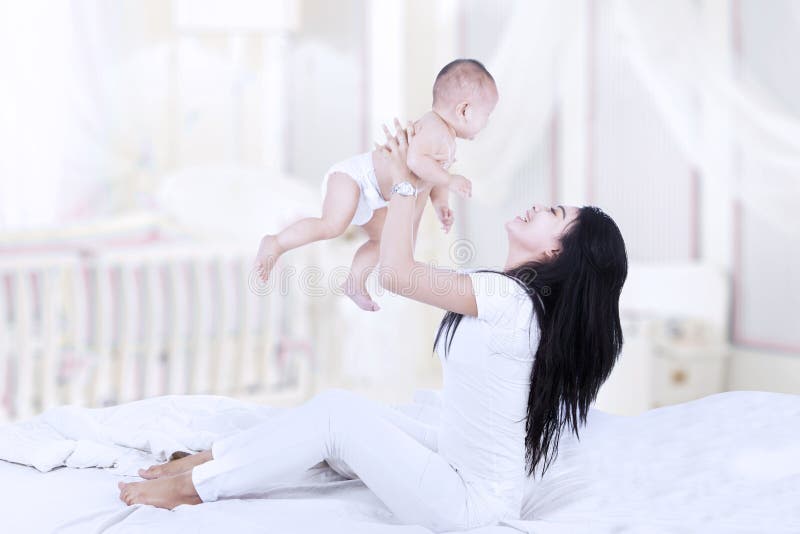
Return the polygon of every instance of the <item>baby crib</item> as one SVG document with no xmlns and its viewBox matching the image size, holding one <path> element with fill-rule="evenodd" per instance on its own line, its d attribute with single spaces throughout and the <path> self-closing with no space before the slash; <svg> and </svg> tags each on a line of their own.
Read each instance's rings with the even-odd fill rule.
<svg viewBox="0 0 800 534">
<path fill-rule="evenodd" d="M 260 284 L 251 269 L 255 250 L 237 245 L 191 241 L 183 244 L 159 243 L 108 249 L 0 256 L 0 421 L 23 419 L 62 403 L 98 407 L 166 394 L 220 394 L 275 404 L 294 403 L 307 397 L 311 391 L 313 356 L 310 327 L 315 312 L 312 299 L 300 292 Z M 304 259 L 297 254 L 292 260 L 301 264 Z"/>
</svg>

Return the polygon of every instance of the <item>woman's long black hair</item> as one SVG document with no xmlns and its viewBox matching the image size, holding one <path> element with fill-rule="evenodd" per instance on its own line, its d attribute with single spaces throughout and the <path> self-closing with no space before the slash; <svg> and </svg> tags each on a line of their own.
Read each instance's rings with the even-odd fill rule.
<svg viewBox="0 0 800 534">
<path fill-rule="evenodd" d="M 586 421 L 589 407 L 596 397 L 600 387 L 610 374 L 622 348 L 623 336 L 619 315 L 619 298 L 627 273 L 627 254 L 620 231 L 612 219 L 600 209 L 592 206 L 579 208 L 578 215 L 560 238 L 561 250 L 554 259 L 543 262 L 533 261 L 499 273 L 516 280 L 530 296 L 540 332 L 540 337 L 531 374 L 526 427 L 526 459 L 528 476 L 533 476 L 537 465 L 543 458 L 542 476 L 556 455 L 561 431 L 566 423 L 578 437 L 578 426 Z M 463 315 L 448 311 L 440 323 L 434 342 L 434 350 L 442 334 L 446 342 L 446 354 Z"/>
</svg>

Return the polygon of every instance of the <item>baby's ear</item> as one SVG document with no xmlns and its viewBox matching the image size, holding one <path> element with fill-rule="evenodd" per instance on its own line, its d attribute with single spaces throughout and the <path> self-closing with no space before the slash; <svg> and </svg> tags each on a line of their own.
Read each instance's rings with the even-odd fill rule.
<svg viewBox="0 0 800 534">
<path fill-rule="evenodd" d="M 464 102 L 460 103 L 457 107 L 457 115 L 462 117 L 465 119 L 467 119 L 470 112 L 470 106 L 469 102 Z"/>
</svg>

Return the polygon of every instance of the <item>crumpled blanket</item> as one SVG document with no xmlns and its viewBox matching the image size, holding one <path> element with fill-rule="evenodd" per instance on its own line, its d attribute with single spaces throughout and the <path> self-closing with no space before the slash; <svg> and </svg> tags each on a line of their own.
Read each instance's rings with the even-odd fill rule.
<svg viewBox="0 0 800 534">
<path fill-rule="evenodd" d="M 68 405 L 50 409 L 29 420 L 0 427 L 0 459 L 31 466 L 44 473 L 60 466 L 75 468 L 113 468 L 115 473 L 123 475 L 136 475 L 141 463 L 164 462 L 178 452 L 194 452 L 209 449 L 215 439 L 243 430 L 277 415 L 285 409 L 213 395 L 166 395 L 104 408 L 86 408 Z M 416 390 L 413 403 L 391 406 L 429 425 L 438 422 L 439 391 Z M 341 464 L 341 471 L 349 472 L 347 466 Z"/>
<path fill-rule="evenodd" d="M 215 438 L 252 426 L 275 414 L 280 409 L 213 395 L 197 395 L 189 396 L 167 395 L 104 408 L 84 408 L 71 405 L 52 408 L 29 420 L 0 427 L 0 459 L 32 466 L 43 472 L 62 466 L 77 468 L 97 467 L 115 468 L 117 473 L 134 475 L 142 462 L 165 461 L 176 451 L 193 452 L 209 448 Z"/>
</svg>

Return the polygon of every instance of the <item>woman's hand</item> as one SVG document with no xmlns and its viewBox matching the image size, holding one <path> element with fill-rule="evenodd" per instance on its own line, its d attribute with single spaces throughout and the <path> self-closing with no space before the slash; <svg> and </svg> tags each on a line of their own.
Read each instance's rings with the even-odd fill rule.
<svg viewBox="0 0 800 534">
<path fill-rule="evenodd" d="M 407 181 L 418 188 L 420 180 L 410 171 L 407 165 L 407 160 L 408 146 L 414 135 L 414 129 L 413 124 L 409 121 L 408 126 L 404 129 L 396 117 L 394 123 L 396 131 L 393 137 L 386 125 L 381 125 L 388 141 L 382 146 L 376 144 L 376 155 L 383 160 L 390 173 L 391 179 L 393 184 Z"/>
</svg>

